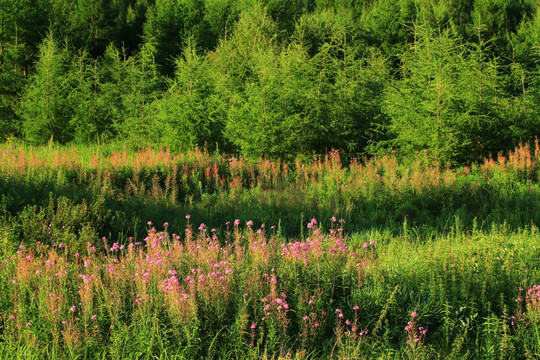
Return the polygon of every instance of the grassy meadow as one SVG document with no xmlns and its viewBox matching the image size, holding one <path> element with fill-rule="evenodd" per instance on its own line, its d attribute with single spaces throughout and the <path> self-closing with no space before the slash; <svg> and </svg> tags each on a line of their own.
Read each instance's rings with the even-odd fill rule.
<svg viewBox="0 0 540 360">
<path fill-rule="evenodd" d="M 423 152 L 407 156 L 392 152 L 378 157 L 344 159 L 337 150 L 311 162 L 234 158 L 202 149 L 179 154 L 154 147 L 132 152 L 121 146 L 32 147 L 7 142 L 0 147 L 0 358 L 13 359 L 323 359 L 534 359 L 540 357 L 540 236 L 536 225 L 540 220 L 540 145 L 521 145 L 513 151 L 467 167 L 443 168 Z"/>
</svg>

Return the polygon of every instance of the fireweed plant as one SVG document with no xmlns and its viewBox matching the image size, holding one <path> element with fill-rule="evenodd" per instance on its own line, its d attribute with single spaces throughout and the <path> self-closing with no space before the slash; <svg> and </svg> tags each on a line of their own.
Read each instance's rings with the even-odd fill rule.
<svg viewBox="0 0 540 360">
<path fill-rule="evenodd" d="M 540 146 L 521 145 L 513 151 L 461 168 L 446 168 L 429 158 L 429 152 L 419 151 L 415 154 L 390 153 L 371 158 L 344 158 L 342 153 L 333 151 L 323 157 L 305 161 L 298 159 L 293 163 L 277 160 L 236 158 L 199 149 L 178 155 L 166 149 L 146 148 L 133 153 L 121 146 L 33 147 L 12 143 L 0 145 L 0 218 L 9 234 L 20 242 L 68 243 L 82 251 L 89 241 L 102 250 L 102 243 L 96 240 L 104 236 L 127 245 L 131 236 L 139 240 L 146 236 L 146 220 L 151 219 L 160 224 L 170 221 L 170 232 L 182 233 L 185 223 L 173 220 L 191 213 L 201 222 L 214 225 L 222 238 L 226 222 L 232 219 L 252 220 L 259 225 L 263 223 L 276 226 L 283 236 L 294 238 L 302 237 L 310 218 L 315 216 L 327 230 L 333 216 L 348 220 L 347 231 L 389 230 L 395 235 L 402 233 L 404 221 L 411 232 L 425 239 L 440 233 L 445 233 L 458 224 L 467 230 L 477 227 L 488 232 L 493 224 L 506 224 L 511 231 L 540 223 L 540 201 L 539 172 Z"/>
<path fill-rule="evenodd" d="M 402 159 L 394 152 L 373 159 L 344 159 L 336 150 L 321 159 L 291 163 L 229 157 L 200 150 L 179 154 L 149 148 L 135 153 L 114 147 L 36 148 L 4 143 L 0 150 L 0 358 L 225 358 L 337 358 L 538 358 L 540 349 L 538 298 L 540 249 L 536 224 L 540 219 L 538 176 L 540 147 L 524 145 L 507 154 L 462 168 L 442 168 L 420 152 L 411 159 Z"/>
<path fill-rule="evenodd" d="M 493 229 L 490 233 L 452 234 L 419 244 L 414 238 L 397 238 L 384 233 L 344 236 L 344 220 L 331 219 L 333 227 L 323 232 L 314 217 L 306 227 L 305 238 L 287 241 L 265 226 L 254 227 L 253 222 L 230 221 L 223 239 L 205 224 L 193 225 L 190 215 L 183 235 L 168 232 L 169 224 L 165 223 L 159 232 L 149 220 L 145 239 L 123 245 L 103 238 L 104 252 L 89 242 L 84 252 L 79 252 L 67 245 L 53 247 L 42 243 L 5 248 L 0 269 L 2 292 L 0 299 L 2 357 L 17 356 L 40 358 L 72 357 L 253 358 L 303 357 L 358 358 L 388 357 L 401 358 L 429 358 L 437 355 L 475 357 L 489 353 L 504 357 L 519 353 L 522 358 L 534 358 L 538 352 L 538 331 L 540 324 L 538 313 L 538 234 L 536 228 L 509 235 L 505 229 Z"/>
</svg>

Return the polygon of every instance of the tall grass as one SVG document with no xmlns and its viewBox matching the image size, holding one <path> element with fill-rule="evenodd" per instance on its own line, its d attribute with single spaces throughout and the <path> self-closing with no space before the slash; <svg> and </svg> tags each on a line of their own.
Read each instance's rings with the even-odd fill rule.
<svg viewBox="0 0 540 360">
<path fill-rule="evenodd" d="M 74 357 L 149 358 L 261 358 L 295 357 L 300 358 L 425 358 L 437 356 L 456 358 L 535 358 L 539 353 L 538 332 L 539 236 L 536 227 L 509 234 L 505 228 L 495 228 L 490 231 L 461 234 L 453 228 L 447 235 L 420 242 L 414 237 L 397 237 L 376 231 L 344 237 L 339 223 L 328 232 L 321 232 L 313 219 L 304 238 L 290 243 L 271 229 L 232 224 L 223 239 L 203 224 L 195 228 L 189 225 L 181 236 L 150 227 L 144 241 L 122 245 L 103 239 L 108 248 L 99 253 L 91 243 L 83 253 L 76 252 L 67 245 L 56 247 L 39 244 L 7 248 L 0 269 L 1 286 L 0 311 L 1 337 L 5 356 L 21 355 L 38 358 Z"/>
<path fill-rule="evenodd" d="M 538 173 L 539 147 L 519 146 L 514 152 L 460 169 L 442 168 L 421 153 L 403 161 L 395 153 L 371 159 L 342 160 L 338 151 L 311 162 L 254 161 L 196 150 L 182 155 L 149 148 L 136 153 L 110 147 L 68 148 L 30 148 L 13 143 L 0 146 L 0 358 L 254 358 L 460 358 L 536 358 L 540 356 L 539 315 L 539 237 L 536 225 L 540 217 Z"/>
<path fill-rule="evenodd" d="M 30 148 L 13 144 L 5 144 L 0 149 L 0 189 L 3 218 L 19 225 L 13 229 L 18 235 L 50 242 L 61 237 L 81 238 L 83 245 L 91 234 L 98 238 L 105 236 L 127 243 L 129 236 L 144 237 L 144 223 L 150 219 L 160 223 L 170 221 L 170 230 L 178 232 L 185 227 L 184 214 L 194 214 L 203 222 L 215 224 L 220 232 L 229 218 L 252 219 L 258 224 L 280 225 L 282 233 L 288 236 L 300 236 L 309 217 L 321 218 L 323 229 L 330 226 L 329 217 L 335 216 L 349 220 L 349 231 L 372 229 L 389 229 L 398 234 L 404 221 L 419 235 L 424 236 L 447 231 L 456 219 L 470 230 L 474 225 L 488 231 L 493 224 L 506 223 L 512 230 L 540 222 L 539 169 L 539 145 L 531 150 L 528 145 L 522 145 L 509 154 L 467 167 L 455 169 L 443 168 L 429 161 L 423 152 L 403 161 L 394 154 L 370 159 L 352 159 L 346 163 L 341 160 L 339 152 L 332 152 L 323 158 L 308 162 L 297 161 L 293 164 L 262 159 L 256 161 L 213 154 L 200 149 L 184 154 L 173 154 L 166 150 L 149 148 L 135 153 L 109 147 L 56 148 L 52 147 Z"/>
</svg>

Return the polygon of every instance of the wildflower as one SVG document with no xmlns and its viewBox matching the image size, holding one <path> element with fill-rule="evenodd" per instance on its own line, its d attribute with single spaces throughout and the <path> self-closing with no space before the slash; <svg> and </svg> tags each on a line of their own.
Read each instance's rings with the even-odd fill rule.
<svg viewBox="0 0 540 360">
<path fill-rule="evenodd" d="M 354 311 L 359 310 L 359 306 L 357 305 L 356 304 L 353 308 L 353 310 L 356 310 Z"/>
<path fill-rule="evenodd" d="M 147 223 L 150 227 L 151 226 L 153 225 L 152 221 L 148 221 Z"/>
<path fill-rule="evenodd" d="M 32 326 L 32 324 L 33 323 L 29 322 L 25 325 L 28 327 Z"/>
<path fill-rule="evenodd" d="M 369 244 L 370 246 L 374 246 L 375 245 L 375 241 L 373 240 L 371 240 Z"/>
<path fill-rule="evenodd" d="M 415 318 L 416 318 L 418 314 L 417 313 L 416 311 L 413 311 L 411 314 L 412 317 Z"/>
<path fill-rule="evenodd" d="M 16 317 L 13 313 L 10 317 L 10 319 L 14 320 Z"/>
<path fill-rule="evenodd" d="M 251 227 L 253 225 L 253 221 L 250 220 L 245 224 L 249 227 Z"/>
<path fill-rule="evenodd" d="M 238 219 L 237 218 L 234 222 L 234 223 L 236 226 L 240 225 L 240 220 Z"/>
<path fill-rule="evenodd" d="M 169 223 L 167 222 L 166 221 L 163 225 L 163 226 L 165 229 L 169 227 Z"/>
<path fill-rule="evenodd" d="M 184 217 L 188 220 L 191 218 L 191 215 L 188 214 Z"/>
<path fill-rule="evenodd" d="M 370 245 L 366 242 L 363 243 L 363 248 L 366 248 Z"/>
<path fill-rule="evenodd" d="M 97 318 L 97 316 L 98 315 L 95 314 L 91 315 L 91 319 L 94 320 L 98 319 Z"/>
<path fill-rule="evenodd" d="M 256 323 L 252 323 L 250 327 L 251 329 L 255 329 L 257 327 Z"/>
<path fill-rule="evenodd" d="M 74 304 L 70 309 L 71 312 L 75 313 L 77 310 L 76 306 Z"/>
</svg>

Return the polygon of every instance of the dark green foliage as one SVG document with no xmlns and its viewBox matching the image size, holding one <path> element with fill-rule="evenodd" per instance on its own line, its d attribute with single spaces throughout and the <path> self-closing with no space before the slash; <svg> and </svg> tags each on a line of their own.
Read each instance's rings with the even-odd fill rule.
<svg viewBox="0 0 540 360">
<path fill-rule="evenodd" d="M 346 150 L 348 156 L 364 155 L 379 151 L 399 150 L 403 155 L 426 149 L 442 163 L 465 163 L 534 139 L 538 134 L 539 4 L 531 1 L 398 0 L 355 1 L 297 0 L 292 1 L 184 0 L 41 0 L 37 2 L 2 0 L 0 13 L 0 137 L 20 136 L 35 144 L 50 141 L 83 143 L 122 140 L 139 147 L 150 143 L 180 149 L 193 148 L 196 144 L 256 157 L 260 156 L 293 159 L 297 156 L 313 157 L 334 149 Z"/>
<path fill-rule="evenodd" d="M 211 149 L 215 149 L 219 144 L 223 144 L 222 131 L 224 114 L 224 103 L 215 90 L 214 79 L 211 73 L 211 68 L 208 60 L 198 54 L 193 42 L 189 41 L 181 57 L 176 60 L 176 71 L 174 77 L 169 82 L 168 91 L 159 99 L 152 103 L 151 110 L 154 126 L 152 130 L 161 144 L 175 150 L 185 151 L 194 148 L 197 144 L 204 145 Z"/>
<path fill-rule="evenodd" d="M 24 45 L 15 44 L 5 46 L 0 54 L 0 140 L 4 140 L 10 137 L 21 136 L 21 125 L 20 120 L 16 114 L 19 100 L 19 94 L 22 90 L 26 82 L 26 70 L 22 67 L 21 55 L 23 51 Z"/>
<path fill-rule="evenodd" d="M 155 55 L 156 49 L 153 40 L 142 45 L 141 49 L 136 56 L 125 58 L 120 67 L 117 85 L 120 97 L 114 100 L 121 103 L 121 110 L 118 117 L 114 118 L 114 128 L 121 138 L 136 146 L 145 146 L 155 138 L 154 134 L 159 131 L 158 124 L 153 123 L 153 119 L 149 115 L 149 108 L 154 100 L 159 97 L 164 88 L 163 79 L 159 73 L 155 59 Z"/>
<path fill-rule="evenodd" d="M 449 29 L 440 33 L 425 26 L 417 26 L 415 30 L 416 40 L 402 58 L 402 69 L 403 79 L 397 82 L 387 90 L 386 111 L 391 118 L 390 131 L 395 135 L 394 146 L 410 153 L 422 149 L 430 149 L 434 158 L 445 163 L 451 163 L 471 161 L 506 148 L 511 133 L 507 131 L 512 119 L 505 112 L 505 106 L 499 82 L 497 64 L 493 61 L 484 60 L 484 51 L 482 43 L 467 51 Z"/>
<path fill-rule="evenodd" d="M 68 96 L 71 91 L 68 77 L 70 56 L 67 45 L 62 46 L 55 40 L 51 31 L 40 47 L 40 56 L 36 66 L 36 71 L 32 75 L 21 99 L 21 117 L 23 121 L 23 132 L 30 143 L 43 143 L 51 139 L 64 143 L 70 141 L 73 137 L 72 130 L 69 126 L 71 111 L 68 105 Z"/>
<path fill-rule="evenodd" d="M 70 122 L 70 126 L 73 130 L 74 141 L 78 143 L 93 143 L 107 140 L 111 138 L 113 133 L 112 124 L 112 117 L 109 110 L 111 106 L 108 102 L 103 76 L 99 62 L 88 57 L 87 52 L 81 52 L 73 57 L 70 74 L 71 76 L 70 80 L 72 90 L 68 97 L 73 112 Z"/>
</svg>

